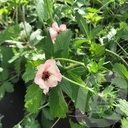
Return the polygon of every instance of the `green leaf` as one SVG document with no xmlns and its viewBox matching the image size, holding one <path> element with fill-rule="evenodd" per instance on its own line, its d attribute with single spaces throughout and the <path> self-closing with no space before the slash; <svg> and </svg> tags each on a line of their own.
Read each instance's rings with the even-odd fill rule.
<svg viewBox="0 0 128 128">
<path fill-rule="evenodd" d="M 33 84 L 31 85 L 27 88 L 27 92 L 25 96 L 25 107 L 27 110 L 28 111 L 32 113 L 33 113 L 37 112 L 41 102 L 42 92 L 43 94 L 42 89 L 40 89 L 38 85 Z"/>
<path fill-rule="evenodd" d="M 88 29 L 89 31 L 88 26 L 85 19 L 77 12 L 76 13 L 76 19 L 79 26 L 82 31 L 90 41 L 91 38 L 90 37 L 90 31 L 89 33 Z"/>
<path fill-rule="evenodd" d="M 120 77 L 117 77 L 112 80 L 112 84 L 116 85 L 118 87 L 123 88 L 127 88 L 128 86 L 127 81 L 124 79 Z"/>
<path fill-rule="evenodd" d="M 69 52 L 69 46 L 72 34 L 71 30 L 67 30 L 58 34 L 54 45 L 54 52 L 55 50 L 54 54 L 55 53 L 58 51 L 60 51 L 60 54 L 59 52 L 58 57 L 61 57 L 68 58 Z"/>
<path fill-rule="evenodd" d="M 42 113 L 45 117 L 46 118 L 49 120 L 53 120 L 54 119 L 49 110 L 49 108 L 44 108 L 42 111 Z"/>
<path fill-rule="evenodd" d="M 74 1 L 72 0 L 66 0 L 67 3 L 72 4 L 73 4 Z"/>
<path fill-rule="evenodd" d="M 116 63 L 113 67 L 113 71 L 115 72 L 119 75 L 128 79 L 128 71 L 124 65 L 119 63 Z"/>
<path fill-rule="evenodd" d="M 18 124 L 13 127 L 14 128 L 24 128 L 19 124 Z"/>
<path fill-rule="evenodd" d="M 64 98 L 61 88 L 60 89 L 59 84 L 57 87 L 53 88 L 52 89 L 50 93 L 49 94 L 49 98 L 50 110 L 51 114 L 55 117 L 62 118 L 66 117 L 66 113 L 68 112 L 68 106 Z"/>
<path fill-rule="evenodd" d="M 29 80 L 33 80 L 35 76 L 36 70 L 34 63 L 32 61 L 28 61 L 26 65 L 25 64 L 26 69 L 25 72 L 22 77 L 25 82 L 28 82 Z"/>
<path fill-rule="evenodd" d="M 102 45 L 94 43 L 92 43 L 90 49 L 89 49 L 91 53 L 91 55 L 93 58 L 97 58 L 103 55 L 105 51 L 105 47 Z"/>
<path fill-rule="evenodd" d="M 79 76 L 83 75 L 87 70 L 85 67 L 81 66 L 77 67 L 69 69 L 69 71 L 73 72 L 73 73 L 78 75 Z"/>
<path fill-rule="evenodd" d="M 24 126 L 24 128 L 41 128 L 39 123 L 36 119 L 32 118 L 27 117 L 29 118 L 25 119 Z"/>
<path fill-rule="evenodd" d="M 71 83 L 70 83 L 64 79 L 63 78 L 60 84 L 60 86 L 65 93 L 71 98 L 74 103 L 75 107 L 79 109 L 80 111 L 85 112 L 86 107 L 85 109 L 85 107 L 87 95 L 88 90 L 87 90 L 84 88 Z M 66 74 L 67 77 L 69 74 Z M 75 76 L 74 78 L 76 78 Z"/>
<path fill-rule="evenodd" d="M 14 55 L 12 51 L 12 48 L 10 47 L 1 46 L 0 48 L 1 56 L 2 54 L 2 59 L 1 66 L 6 68 L 6 69 L 10 66 L 11 66 L 8 62 L 12 57 Z"/>
<path fill-rule="evenodd" d="M 0 86 L 0 100 L 4 97 L 5 93 L 5 90 L 3 86 Z"/>
<path fill-rule="evenodd" d="M 70 128 L 89 128 L 89 127 L 82 124 L 76 123 L 75 124 L 72 120 L 71 122 L 71 118 L 69 121 L 70 125 Z"/>
<path fill-rule="evenodd" d="M 2 44 L 7 40 L 11 39 L 16 38 L 19 36 L 20 30 L 19 25 L 14 25 L 16 26 L 9 26 L 4 30 L 1 32 L 0 33 L 0 44 Z"/>
<path fill-rule="evenodd" d="M 128 126 L 128 118 L 125 118 L 121 119 L 121 128 L 127 128 Z"/>
<path fill-rule="evenodd" d="M 30 42 L 32 46 L 33 44 L 33 46 L 37 44 L 44 38 L 41 34 L 41 30 L 39 29 L 37 29 L 37 30 L 32 33 L 31 32 L 30 38 Z"/>
<path fill-rule="evenodd" d="M 28 37 L 30 34 L 32 30 L 32 26 L 28 23 L 25 21 L 25 23 L 22 22 L 20 25 L 20 28 L 23 30 L 20 32 L 20 36 L 24 38 L 28 38 Z"/>
<path fill-rule="evenodd" d="M 2 69 L 4 68 L 0 67 L 0 73 L 4 70 Z"/>
<path fill-rule="evenodd" d="M 119 102 L 118 106 L 124 114 L 126 114 L 127 117 L 128 115 L 128 102 L 125 100 L 120 99 Z"/>
<path fill-rule="evenodd" d="M 53 117 L 50 112 L 49 108 L 45 108 L 42 110 L 41 117 L 41 123 L 44 128 L 51 128 L 52 124 L 53 126 L 53 120 L 52 122 Z"/>
<path fill-rule="evenodd" d="M 2 86 L 3 86 L 6 92 L 13 92 L 14 91 L 13 84 L 7 81 L 5 81 Z"/>
<path fill-rule="evenodd" d="M 54 44 L 53 44 L 49 33 L 47 33 L 47 38 L 45 38 L 43 42 L 42 47 L 45 53 L 46 59 L 51 59 L 49 58 L 53 57 L 54 53 Z"/>
<path fill-rule="evenodd" d="M 4 68 L 1 74 L 0 75 L 2 81 L 4 81 L 8 79 L 9 78 L 9 74 L 8 69 Z"/>
<path fill-rule="evenodd" d="M 92 39 L 93 38 L 97 36 L 96 35 L 103 29 L 103 26 L 100 25 L 96 26 L 96 27 L 92 29 L 91 34 Z"/>
<path fill-rule="evenodd" d="M 51 0 L 36 0 L 36 8 L 39 19 L 41 22 L 45 21 L 49 19 L 53 12 L 53 5 Z"/>
</svg>

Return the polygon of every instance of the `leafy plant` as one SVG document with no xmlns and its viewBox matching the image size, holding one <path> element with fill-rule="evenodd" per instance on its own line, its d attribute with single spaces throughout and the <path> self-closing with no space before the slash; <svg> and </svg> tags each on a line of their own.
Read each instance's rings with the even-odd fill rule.
<svg viewBox="0 0 128 128">
<path fill-rule="evenodd" d="M 22 79 L 26 85 L 27 84 L 25 97 L 24 112 L 24 118 L 13 127 L 16 128 L 31 127 L 36 128 L 45 127 L 47 128 L 56 126 L 60 119 L 66 118 L 73 115 L 76 119 L 79 111 L 82 121 L 73 122 L 73 120 L 69 119 L 70 128 L 80 127 L 81 128 L 98 126 L 96 127 L 108 127 L 113 128 L 116 122 L 121 122 L 121 127 L 124 128 L 127 126 L 127 98 L 128 76 L 128 48 L 127 50 L 128 42 L 127 34 L 128 32 L 127 0 L 101 0 L 103 1 L 95 0 L 90 1 L 78 0 L 28 0 L 30 1 L 24 0 L 2 0 L 0 3 L 0 80 L 0 100 L 2 100 L 6 94 L 14 91 L 15 83 Z"/>
</svg>

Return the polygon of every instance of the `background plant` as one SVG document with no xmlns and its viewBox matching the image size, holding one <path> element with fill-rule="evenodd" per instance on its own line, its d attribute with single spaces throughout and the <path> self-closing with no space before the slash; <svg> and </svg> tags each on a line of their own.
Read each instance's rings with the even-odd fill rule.
<svg viewBox="0 0 128 128">
<path fill-rule="evenodd" d="M 58 122 L 60 118 L 65 118 L 70 112 L 71 101 L 75 109 L 77 109 L 81 112 L 86 114 L 91 123 L 92 124 L 87 124 L 86 120 L 77 124 L 70 120 L 70 127 L 90 127 L 94 125 L 101 126 L 96 119 L 104 119 L 105 121 L 102 127 L 113 127 L 117 121 L 121 123 L 124 128 L 127 118 L 120 119 L 123 114 L 116 108 L 122 109 L 120 105 L 119 99 L 127 99 L 128 69 L 128 48 L 127 50 L 128 43 L 128 39 L 127 35 L 128 31 L 128 16 L 127 12 L 128 2 L 125 0 L 91 0 L 74 0 L 28 0 L 30 1 L 22 0 L 2 0 L 1 2 L 0 17 L 0 60 L 1 63 L 0 68 L 0 98 L 2 99 L 6 92 L 11 92 L 14 90 L 13 86 L 21 77 L 25 83 L 30 83 L 25 96 L 25 106 L 26 110 L 24 119 L 15 126 L 15 128 L 20 127 L 47 127 L 53 127 Z M 62 74 L 63 78 L 57 87 L 51 89 L 48 95 L 44 95 L 42 90 L 33 82 L 36 72 L 36 66 L 43 63 L 47 60 L 52 58 L 55 59 Z M 59 24 L 65 23 L 68 29 L 68 30 L 59 34 L 56 39 L 55 45 L 52 43 L 48 29 L 55 20 Z M 41 113 L 41 125 L 37 119 L 39 113 Z M 109 123 L 110 120 L 115 123 Z"/>
</svg>

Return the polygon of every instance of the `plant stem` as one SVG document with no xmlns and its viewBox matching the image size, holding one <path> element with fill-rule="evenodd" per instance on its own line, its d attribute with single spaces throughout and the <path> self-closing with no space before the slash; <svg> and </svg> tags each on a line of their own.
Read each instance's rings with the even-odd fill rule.
<svg viewBox="0 0 128 128">
<path fill-rule="evenodd" d="M 55 58 L 55 60 L 62 60 L 74 63 L 84 66 L 85 66 L 84 63 L 73 60 L 65 58 Z"/>
<path fill-rule="evenodd" d="M 19 124 L 19 125 L 28 117 L 34 113 L 30 113 L 26 115 L 17 125 Z M 48 103 L 44 105 L 37 109 L 40 110 L 49 105 L 49 103 Z"/>
<path fill-rule="evenodd" d="M 76 66 L 79 66 L 81 64 L 73 64 L 71 65 L 70 65 L 66 67 L 65 68 L 65 69 L 69 69 Z"/>
<path fill-rule="evenodd" d="M 94 90 L 90 88 L 85 86 L 85 85 L 80 84 L 64 76 L 62 76 L 64 79 L 72 83 L 82 87 L 85 88 L 91 92 L 95 93 L 94 92 Z"/>
<path fill-rule="evenodd" d="M 60 119 L 61 118 L 58 118 L 51 127 L 51 128 L 55 128 L 53 127 L 57 124 Z"/>
<path fill-rule="evenodd" d="M 110 53 L 114 55 L 120 59 L 121 61 L 122 59 L 122 61 L 128 68 L 128 64 L 122 57 L 115 53 L 107 49 L 106 48 L 106 52 Z"/>
</svg>

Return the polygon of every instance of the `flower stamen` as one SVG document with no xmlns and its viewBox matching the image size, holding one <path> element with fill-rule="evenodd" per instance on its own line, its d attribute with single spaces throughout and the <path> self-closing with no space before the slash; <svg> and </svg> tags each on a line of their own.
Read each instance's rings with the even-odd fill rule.
<svg viewBox="0 0 128 128">
<path fill-rule="evenodd" d="M 42 74 L 42 79 L 45 81 L 49 79 L 50 75 L 51 74 L 47 71 L 44 71 Z"/>
</svg>

